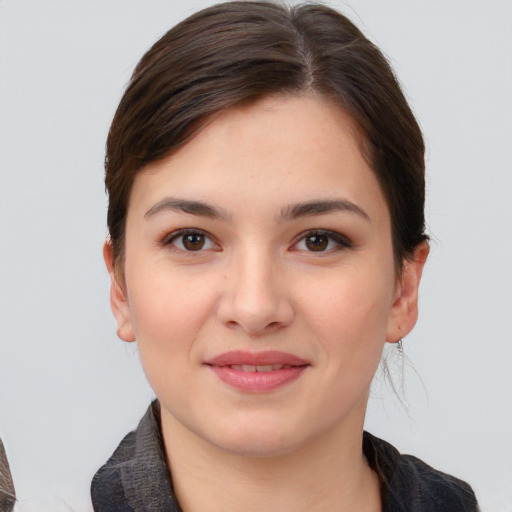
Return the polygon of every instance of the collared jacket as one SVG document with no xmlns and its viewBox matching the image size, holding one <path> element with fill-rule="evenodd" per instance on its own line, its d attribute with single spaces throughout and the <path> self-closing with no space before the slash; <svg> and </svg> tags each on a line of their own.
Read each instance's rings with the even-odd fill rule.
<svg viewBox="0 0 512 512">
<path fill-rule="evenodd" d="M 128 434 L 105 465 L 100 468 L 93 479 L 91 489 L 92 500 L 95 512 L 182 512 L 173 491 L 171 478 L 166 462 L 160 428 L 160 412 L 158 402 L 154 402 L 149 408 L 136 430 Z M 471 487 L 463 481 L 434 469 L 415 457 L 401 454 L 390 444 L 365 432 L 363 439 L 363 451 L 371 467 L 380 476 L 383 507 L 383 512 L 479 512 L 477 502 Z"/>
</svg>

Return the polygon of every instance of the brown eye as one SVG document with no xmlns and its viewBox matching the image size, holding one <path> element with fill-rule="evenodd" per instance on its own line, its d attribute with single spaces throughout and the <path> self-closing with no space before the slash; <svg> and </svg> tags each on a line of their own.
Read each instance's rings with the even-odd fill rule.
<svg viewBox="0 0 512 512">
<path fill-rule="evenodd" d="M 193 234 L 187 234 L 182 237 L 182 243 L 184 248 L 189 251 L 199 251 L 204 247 L 205 243 L 205 236 L 201 234 L 195 233 Z"/>
<path fill-rule="evenodd" d="M 306 247 L 311 251 L 317 251 L 315 252 L 324 251 L 328 247 L 329 241 L 328 236 L 324 235 L 313 234 L 306 237 L 305 240 Z"/>
<path fill-rule="evenodd" d="M 211 236 L 206 232 L 201 231 L 203 230 L 185 228 L 175 231 L 162 240 L 162 245 L 170 248 L 179 252 L 190 253 L 201 253 L 207 251 L 213 251 L 217 252 L 222 250 L 221 246 L 213 240 Z"/>
<path fill-rule="evenodd" d="M 330 254 L 339 251 L 353 247 L 352 242 L 344 235 L 338 232 L 329 230 L 312 230 L 304 234 L 292 247 L 292 250 L 297 251 L 302 251 L 308 253 Z"/>
</svg>

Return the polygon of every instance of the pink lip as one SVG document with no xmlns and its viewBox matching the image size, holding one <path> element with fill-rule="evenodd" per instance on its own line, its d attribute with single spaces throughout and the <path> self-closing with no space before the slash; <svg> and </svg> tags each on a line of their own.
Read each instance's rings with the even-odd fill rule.
<svg viewBox="0 0 512 512">
<path fill-rule="evenodd" d="M 220 380 L 234 388 L 246 392 L 259 393 L 273 391 L 297 379 L 310 364 L 306 361 L 294 355 L 277 351 L 269 351 L 256 353 L 243 351 L 232 351 L 218 355 L 204 363 L 218 376 Z M 283 365 L 283 368 L 260 372 L 256 371 L 245 371 L 232 367 L 241 365 L 260 366 Z"/>
<path fill-rule="evenodd" d="M 293 366 L 304 366 L 309 364 L 307 361 L 288 353 L 277 351 L 251 352 L 245 351 L 231 351 L 219 355 L 205 362 L 205 364 L 214 366 L 247 365 L 264 365 L 279 364 Z"/>
</svg>

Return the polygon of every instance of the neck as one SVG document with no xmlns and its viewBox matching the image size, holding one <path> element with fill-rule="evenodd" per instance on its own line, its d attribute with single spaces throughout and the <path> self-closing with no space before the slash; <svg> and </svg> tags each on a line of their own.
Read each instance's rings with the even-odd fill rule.
<svg viewBox="0 0 512 512">
<path fill-rule="evenodd" d="M 298 512 L 381 512 L 380 488 L 377 475 L 370 469 L 362 452 L 362 424 L 325 433 L 303 447 L 284 454 L 268 457 L 259 457 L 236 454 L 212 445 L 189 431 L 172 416 L 162 416 L 162 427 L 168 462 L 176 495 L 183 512 L 195 512 L 207 510 L 211 512 L 290 510 Z"/>
</svg>

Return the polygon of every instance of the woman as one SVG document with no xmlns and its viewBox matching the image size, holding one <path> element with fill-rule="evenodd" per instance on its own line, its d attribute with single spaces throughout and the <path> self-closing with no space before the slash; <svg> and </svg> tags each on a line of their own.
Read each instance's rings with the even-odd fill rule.
<svg viewBox="0 0 512 512">
<path fill-rule="evenodd" d="M 144 370 L 158 400 L 92 480 L 92 499 L 96 511 L 150 510 L 217 511 L 243 510 L 348 511 L 477 511 L 475 495 L 467 484 L 435 470 L 413 457 L 400 455 L 392 446 L 362 431 L 369 389 L 386 342 L 400 344 L 416 323 L 418 286 L 429 249 L 424 227 L 424 148 L 421 132 L 383 55 L 345 17 L 319 4 L 287 8 L 267 2 L 230 2 L 211 7 L 190 17 L 161 38 L 140 61 L 115 116 L 107 142 L 106 183 L 109 195 L 109 238 L 103 251 L 112 280 L 111 303 L 121 340 L 137 342 Z"/>
</svg>

